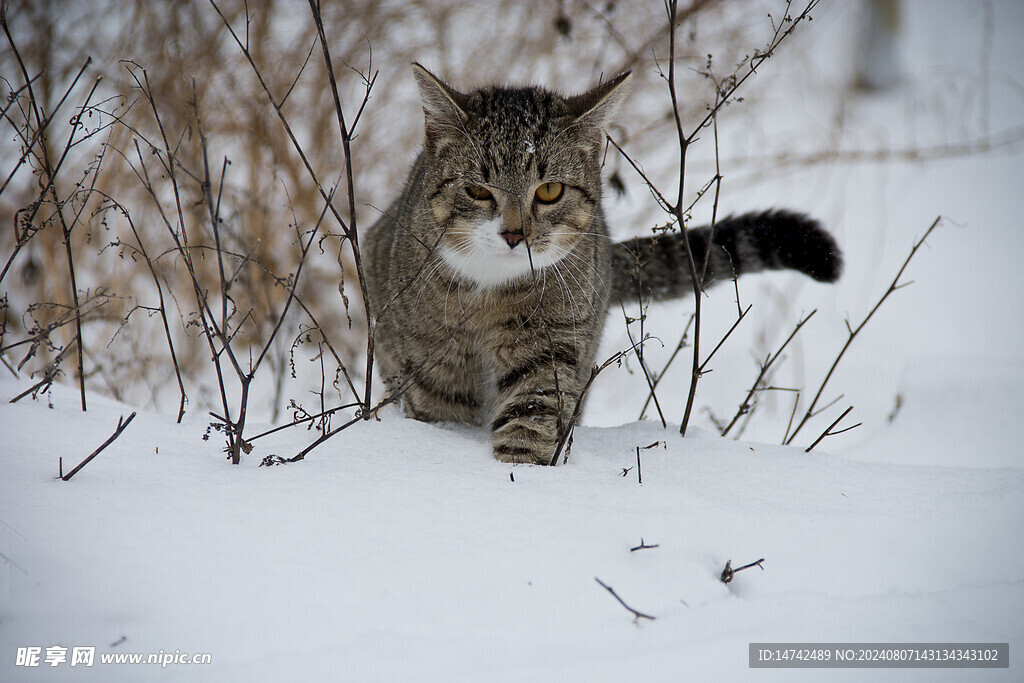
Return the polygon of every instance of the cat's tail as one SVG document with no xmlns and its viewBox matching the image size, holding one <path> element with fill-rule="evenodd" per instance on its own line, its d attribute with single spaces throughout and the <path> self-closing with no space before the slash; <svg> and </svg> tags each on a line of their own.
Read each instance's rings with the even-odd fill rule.
<svg viewBox="0 0 1024 683">
<path fill-rule="evenodd" d="M 794 269 L 823 282 L 835 282 L 843 269 L 841 253 L 835 241 L 816 221 L 804 215 L 787 211 L 768 211 L 727 217 L 716 222 L 710 255 L 704 277 L 705 286 L 741 275 L 775 269 Z M 682 236 L 679 232 L 629 240 L 614 244 L 612 251 L 613 276 L 611 303 L 636 301 L 640 298 L 658 301 L 682 297 L 692 291 L 693 285 Z M 699 276 L 711 229 L 707 226 L 686 231 Z"/>
</svg>

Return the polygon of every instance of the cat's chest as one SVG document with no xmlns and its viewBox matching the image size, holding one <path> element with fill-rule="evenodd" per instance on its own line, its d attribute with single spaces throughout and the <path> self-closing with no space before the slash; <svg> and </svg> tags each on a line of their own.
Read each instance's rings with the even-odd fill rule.
<svg viewBox="0 0 1024 683">
<path fill-rule="evenodd" d="M 534 282 L 522 283 L 519 287 L 503 288 L 484 288 L 466 283 L 459 293 L 460 308 L 465 316 L 464 327 L 471 332 L 470 336 L 481 338 L 521 338 L 525 340 L 547 327 L 584 324 L 595 317 L 594 312 L 597 307 L 598 292 L 569 287 L 557 278 L 550 277 Z"/>
<path fill-rule="evenodd" d="M 476 284 L 466 283 L 460 292 L 464 307 L 470 315 L 470 321 L 473 327 L 480 331 L 489 333 L 515 330 L 529 325 L 530 320 L 542 310 L 550 305 L 542 287 L 536 287 L 531 284 L 516 288 L 483 288 Z"/>
</svg>

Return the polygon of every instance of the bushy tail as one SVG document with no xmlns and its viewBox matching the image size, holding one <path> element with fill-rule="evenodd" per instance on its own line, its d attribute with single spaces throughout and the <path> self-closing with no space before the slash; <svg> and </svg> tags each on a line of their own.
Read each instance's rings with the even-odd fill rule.
<svg viewBox="0 0 1024 683">
<path fill-rule="evenodd" d="M 823 282 L 836 282 L 842 270 L 841 252 L 833 238 L 821 228 L 817 221 L 801 214 L 785 211 L 769 211 L 728 217 L 717 221 L 704 280 L 705 286 L 743 274 L 775 269 L 794 269 Z M 612 303 L 635 301 L 640 297 L 657 301 L 682 297 L 692 291 L 693 287 L 682 236 L 679 232 L 635 239 L 613 245 L 613 264 Z M 711 229 L 707 226 L 686 231 L 699 276 Z"/>
</svg>

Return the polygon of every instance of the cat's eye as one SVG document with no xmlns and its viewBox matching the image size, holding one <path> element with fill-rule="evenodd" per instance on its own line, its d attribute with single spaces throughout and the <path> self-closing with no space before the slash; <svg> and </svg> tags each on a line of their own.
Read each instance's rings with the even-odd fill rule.
<svg viewBox="0 0 1024 683">
<path fill-rule="evenodd" d="M 493 195 L 487 188 L 479 185 L 467 185 L 465 188 L 467 194 L 473 199 L 479 201 L 484 201 L 492 199 Z"/>
<path fill-rule="evenodd" d="M 549 204 L 556 202 L 562 197 L 564 190 L 564 184 L 557 182 L 548 182 L 539 186 L 535 193 L 535 197 L 540 203 Z"/>
</svg>

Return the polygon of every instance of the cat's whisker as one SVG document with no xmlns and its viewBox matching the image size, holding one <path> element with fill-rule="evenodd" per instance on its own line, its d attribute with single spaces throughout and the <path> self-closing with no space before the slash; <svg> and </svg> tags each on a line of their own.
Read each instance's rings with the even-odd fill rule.
<svg viewBox="0 0 1024 683">
<path fill-rule="evenodd" d="M 577 304 L 569 287 L 559 268 L 555 267 L 553 271 L 561 284 L 560 288 L 563 303 L 567 303 L 571 314 L 571 318 L 573 325 L 573 339 L 577 337 L 576 325 L 577 321 L 583 319 L 581 310 Z"/>
<path fill-rule="evenodd" d="M 570 300 L 570 303 L 575 311 L 574 315 L 574 319 L 584 320 L 582 311 L 576 302 L 572 292 L 569 288 L 568 284 L 565 279 L 565 275 L 572 280 L 576 286 L 576 291 L 586 291 L 574 274 L 568 268 L 570 264 L 566 264 L 566 268 L 557 268 L 555 271 L 565 286 L 567 294 Z"/>
</svg>

